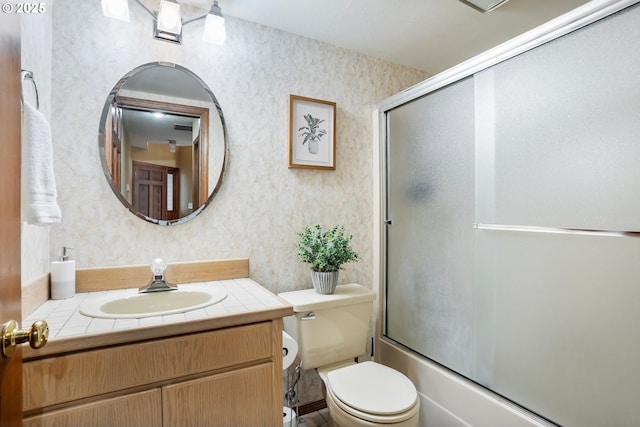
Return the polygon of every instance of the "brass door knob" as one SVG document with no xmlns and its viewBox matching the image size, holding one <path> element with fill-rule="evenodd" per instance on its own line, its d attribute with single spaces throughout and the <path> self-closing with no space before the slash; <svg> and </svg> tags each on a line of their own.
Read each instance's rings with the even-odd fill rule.
<svg viewBox="0 0 640 427">
<path fill-rule="evenodd" d="M 10 357 L 14 354 L 16 346 L 23 343 L 28 342 L 31 347 L 35 349 L 38 349 L 42 347 L 47 343 L 49 332 L 47 321 L 39 320 L 33 323 L 30 329 L 26 330 L 22 330 L 18 329 L 18 324 L 15 320 L 10 320 L 3 325 L 2 332 L 2 353 L 4 357 Z"/>
</svg>

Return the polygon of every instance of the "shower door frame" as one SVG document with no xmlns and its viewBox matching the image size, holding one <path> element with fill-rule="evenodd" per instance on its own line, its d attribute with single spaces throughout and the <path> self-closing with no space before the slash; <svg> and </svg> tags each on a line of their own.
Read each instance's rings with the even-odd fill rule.
<svg viewBox="0 0 640 427">
<path fill-rule="evenodd" d="M 554 425 L 530 412 L 452 371 L 430 360 L 384 336 L 386 317 L 386 247 L 387 211 L 386 152 L 388 148 L 387 133 L 387 112 L 490 67 L 590 24 L 635 4 L 640 0 L 594 0 L 564 15 L 485 52 L 379 103 L 373 113 L 373 152 L 374 202 L 373 220 L 374 228 L 374 284 L 378 285 L 378 306 L 373 318 L 376 322 L 375 359 L 402 372 L 412 380 L 418 390 L 421 403 L 421 425 L 457 426 L 470 425 L 507 425 L 516 427 L 545 426 Z"/>
</svg>

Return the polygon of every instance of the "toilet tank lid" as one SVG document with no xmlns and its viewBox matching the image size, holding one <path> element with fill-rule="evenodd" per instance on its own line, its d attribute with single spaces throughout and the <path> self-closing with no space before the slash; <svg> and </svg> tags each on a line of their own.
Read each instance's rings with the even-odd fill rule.
<svg viewBox="0 0 640 427">
<path fill-rule="evenodd" d="M 293 306 L 294 312 L 306 312 L 314 310 L 333 308 L 346 305 L 372 301 L 375 299 L 376 293 L 373 291 L 358 284 L 347 284 L 337 286 L 334 294 L 319 294 L 313 289 L 308 289 L 281 293 L 277 295 Z"/>
</svg>

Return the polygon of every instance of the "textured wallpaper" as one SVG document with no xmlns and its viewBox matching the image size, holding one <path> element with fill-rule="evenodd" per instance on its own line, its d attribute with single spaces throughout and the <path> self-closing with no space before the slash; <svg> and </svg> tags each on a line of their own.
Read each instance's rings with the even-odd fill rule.
<svg viewBox="0 0 640 427">
<path fill-rule="evenodd" d="M 44 0 L 46 12 L 42 14 L 24 14 L 21 18 L 21 68 L 32 72 L 37 86 L 40 110 L 49 120 L 51 115 L 51 81 L 52 47 L 51 37 L 52 25 L 51 0 Z M 26 222 L 22 222 L 21 229 L 21 272 L 22 282 L 26 283 L 35 278 L 49 272 L 49 243 L 50 227 L 31 225 Z M 36 101 L 35 93 L 27 83 L 25 90 L 25 100 L 35 105 Z"/>
<path fill-rule="evenodd" d="M 42 87 L 51 86 L 50 115 L 54 148 L 54 164 L 63 222 L 46 228 L 23 225 L 22 248 L 23 283 L 48 271 L 50 261 L 58 256 L 62 245 L 74 248 L 73 255 L 79 268 L 144 264 L 159 256 L 168 262 L 243 257 L 250 258 L 250 276 L 275 293 L 311 287 L 309 269 L 295 258 L 296 233 L 305 226 L 317 223 L 327 226 L 343 223 L 362 259 L 345 266 L 338 283 L 357 282 L 372 288 L 373 266 L 373 173 L 372 110 L 375 103 L 428 77 L 425 73 L 253 23 L 226 17 L 227 39 L 222 47 L 201 42 L 202 22 L 185 26 L 181 47 L 152 39 L 152 19 L 140 8 L 130 1 L 131 23 L 104 18 L 98 2 L 56 0 L 46 9 L 52 14 L 38 19 L 52 20 L 52 37 L 48 38 L 48 27 L 31 21 L 35 39 L 23 44 L 28 64 L 40 71 Z M 99 121 L 105 99 L 116 82 L 131 69 L 154 60 L 174 62 L 194 71 L 211 89 L 221 105 L 228 128 L 228 162 L 221 189 L 206 210 L 190 222 L 174 227 L 160 227 L 137 218 L 116 200 L 102 172 L 98 146 Z M 289 94 L 337 102 L 336 171 L 288 169 Z M 321 383 L 316 374 L 304 372 L 300 386 L 300 398 L 304 403 L 322 398 Z"/>
<path fill-rule="evenodd" d="M 249 22 L 226 17 L 228 38 L 222 47 L 201 42 L 202 22 L 185 26 L 182 46 L 152 39 L 152 19 L 139 7 L 131 2 L 129 23 L 104 18 L 98 3 L 58 0 L 53 4 L 52 71 L 52 105 L 51 120 L 55 151 L 55 168 L 63 223 L 51 227 L 49 251 L 53 259 L 63 245 L 73 247 L 78 268 L 148 263 L 157 256 L 172 261 L 249 257 L 251 277 L 275 293 L 311 287 L 308 270 L 295 256 L 296 232 L 311 224 L 344 224 L 362 260 L 345 266 L 339 283 L 356 282 L 372 287 L 372 108 L 376 102 L 424 79 L 426 74 L 333 46 Z M 208 84 L 222 106 L 228 128 L 228 164 L 221 189 L 209 207 L 192 221 L 175 227 L 160 227 L 137 218 L 117 201 L 104 176 L 99 157 L 97 137 L 101 112 L 107 95 L 120 77 L 139 65 L 159 60 L 174 62 L 192 70 Z M 288 169 L 288 149 L 289 93 L 337 102 L 336 171 Z"/>
</svg>

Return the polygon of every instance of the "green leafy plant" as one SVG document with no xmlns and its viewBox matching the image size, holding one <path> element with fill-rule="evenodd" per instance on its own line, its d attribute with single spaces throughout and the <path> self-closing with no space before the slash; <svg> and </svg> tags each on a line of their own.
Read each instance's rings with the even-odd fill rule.
<svg viewBox="0 0 640 427">
<path fill-rule="evenodd" d="M 301 261 L 310 265 L 312 271 L 321 272 L 325 272 L 338 271 L 346 263 L 358 260 L 358 255 L 351 247 L 352 235 L 345 236 L 344 231 L 344 226 L 335 226 L 327 230 L 323 230 L 321 226 L 317 224 L 311 228 L 307 227 L 301 232 L 297 233 L 300 239 L 297 244 L 298 251 L 297 255 Z"/>
<path fill-rule="evenodd" d="M 305 131 L 300 134 L 300 136 L 304 136 L 304 141 L 303 139 L 302 145 L 309 141 L 320 141 L 322 136 L 323 136 L 328 132 L 324 129 L 318 129 L 320 124 L 325 121 L 318 118 L 311 117 L 311 114 L 305 114 L 304 117 L 308 125 L 298 129 L 298 132 Z"/>
</svg>

